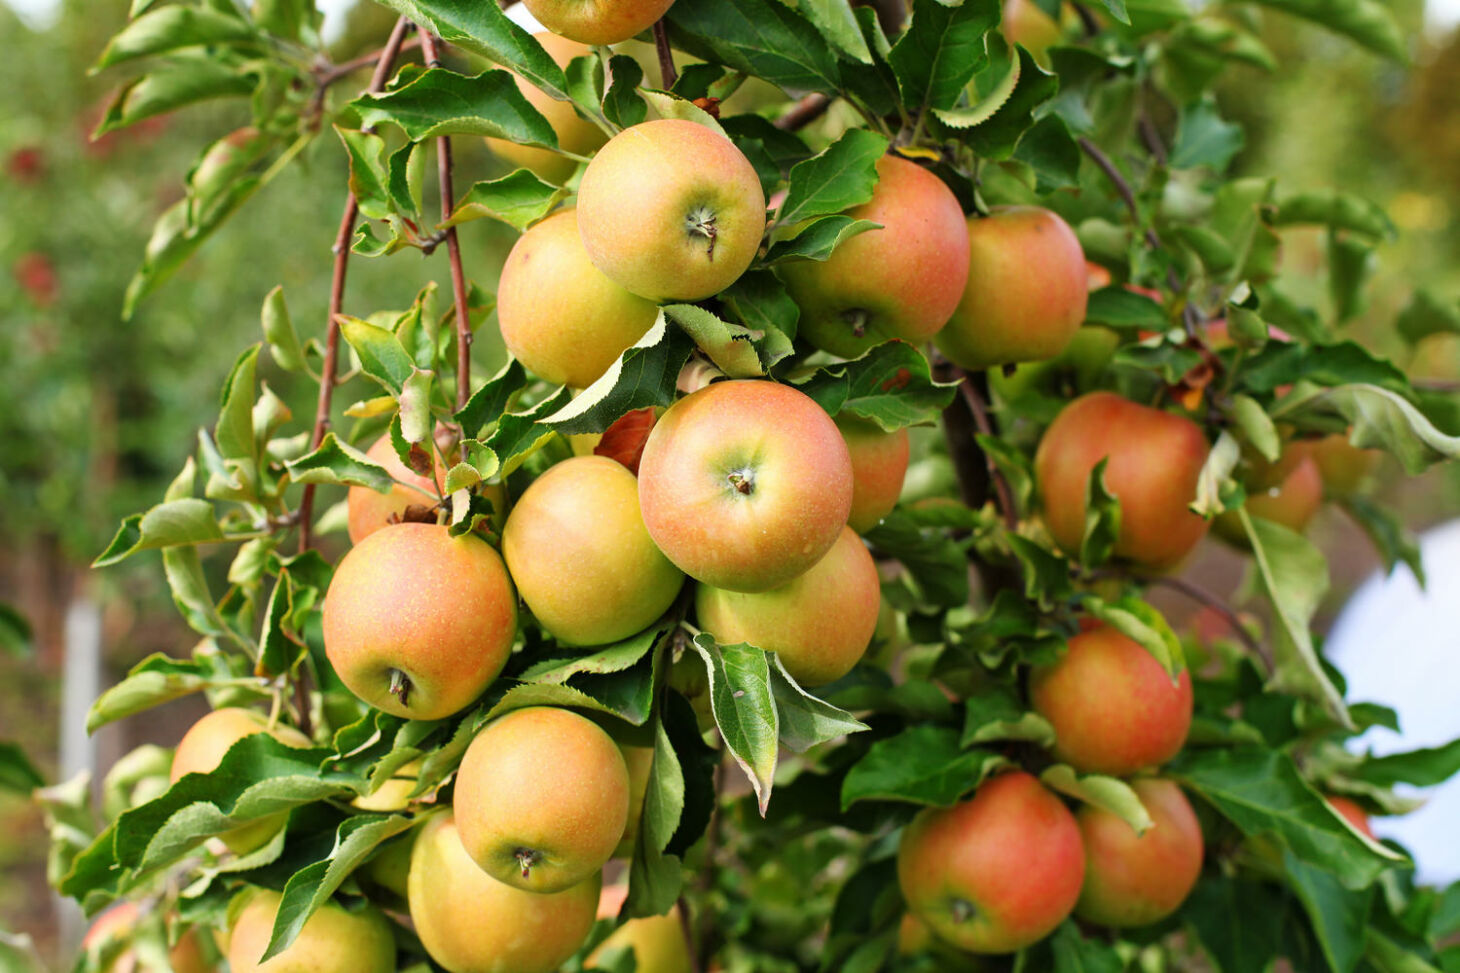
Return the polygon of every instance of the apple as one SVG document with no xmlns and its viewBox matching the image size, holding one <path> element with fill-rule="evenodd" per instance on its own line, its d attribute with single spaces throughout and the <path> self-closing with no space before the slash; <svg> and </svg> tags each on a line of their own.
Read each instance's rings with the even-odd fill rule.
<svg viewBox="0 0 1460 973">
<path fill-rule="evenodd" d="M 1319 467 L 1325 491 L 1328 496 L 1340 499 L 1361 492 L 1372 478 L 1382 451 L 1352 446 L 1346 433 L 1334 433 L 1318 439 L 1296 441 L 1288 448 L 1308 454 Z"/>
<path fill-rule="evenodd" d="M 408 831 L 385 842 L 360 869 L 364 877 L 378 886 L 394 894 L 404 901 L 408 895 L 408 880 L 412 851 L 418 831 Z"/>
<path fill-rule="evenodd" d="M 674 0 L 536 0 L 524 0 L 524 6 L 544 26 L 553 32 L 584 44 L 597 45 L 611 45 L 626 41 L 647 30 L 666 13 Z"/>
<path fill-rule="evenodd" d="M 700 626 L 721 644 L 747 643 L 776 654 L 789 674 L 802 686 L 818 686 L 834 681 L 849 672 L 863 656 L 876 629 L 881 602 L 880 579 L 872 557 L 856 532 L 844 526 L 834 546 L 816 565 L 783 586 L 763 592 L 738 592 L 701 584 L 696 589 L 696 613 Z"/>
<path fill-rule="evenodd" d="M 351 803 L 356 808 L 370 812 L 388 814 L 405 810 L 411 803 L 411 794 L 417 785 L 424 758 L 417 758 L 400 767 L 372 793 L 356 797 Z"/>
<path fill-rule="evenodd" d="M 679 906 L 674 904 L 667 914 L 628 920 L 620 926 L 592 951 L 585 961 L 585 968 L 593 968 L 612 949 L 626 949 L 634 955 L 636 973 L 691 973 L 693 968 Z M 612 919 L 616 917 L 627 894 L 627 885 L 604 886 L 600 900 L 597 915 L 599 919 Z"/>
<path fill-rule="evenodd" d="M 644 521 L 656 545 L 686 574 L 707 584 L 735 591 L 764 591 L 784 585 L 816 564 L 836 542 L 850 514 L 854 480 L 847 446 L 833 421 L 813 399 L 786 385 L 756 379 L 715 382 L 674 403 L 651 430 L 640 461 L 639 495 Z"/>
<path fill-rule="evenodd" d="M 1088 293 L 1088 273 L 1084 253 L 1073 230 L 1057 214 L 1036 206 L 995 207 L 989 216 L 968 218 L 970 248 L 969 267 L 963 294 L 945 328 L 934 339 L 947 359 L 968 370 L 1010 363 L 1053 359 L 1070 343 L 1085 317 Z"/>
<path fill-rule="evenodd" d="M 569 102 L 555 99 L 514 73 L 517 86 L 528 102 L 541 113 L 555 132 L 559 147 L 576 155 L 589 156 L 607 140 L 607 134 L 595 124 L 580 117 Z M 510 164 L 526 168 L 544 180 L 557 185 L 563 184 L 571 177 L 578 165 L 576 160 L 547 149 L 517 144 L 509 140 L 488 137 L 484 140 L 492 152 Z M 592 47 L 544 30 L 533 35 L 558 65 L 564 68 L 577 56 L 593 56 Z"/>
<path fill-rule="evenodd" d="M 1326 799 L 1330 806 L 1350 823 L 1357 830 L 1373 841 L 1377 839 L 1370 824 L 1368 815 L 1359 804 L 1350 798 L 1337 795 L 1327 795 Z"/>
<path fill-rule="evenodd" d="M 1087 487 L 1091 471 L 1103 458 L 1108 460 L 1104 473 L 1107 489 L 1121 501 L 1121 522 L 1113 553 L 1148 568 L 1163 570 L 1174 566 L 1196 546 L 1207 531 L 1207 522 L 1189 510 L 1209 448 L 1201 429 L 1191 420 L 1102 391 L 1089 393 L 1066 405 L 1046 431 L 1036 451 L 1035 471 L 1043 502 L 1044 519 L 1052 537 L 1065 552 L 1077 556 L 1085 530 Z"/>
<path fill-rule="evenodd" d="M 1042 66 L 1049 67 L 1047 48 L 1063 41 L 1063 32 L 1058 22 L 1031 0 L 1003 0 L 1001 30 L 1009 43 L 1023 45 Z"/>
<path fill-rule="evenodd" d="M 674 603 L 685 576 L 654 544 L 641 516 L 638 482 L 633 474 L 617 461 L 601 456 L 579 456 L 555 464 L 525 490 L 514 507 L 503 532 L 503 555 L 519 594 L 540 625 L 564 645 L 601 645 L 624 639 L 648 627 Z"/>
<path fill-rule="evenodd" d="M 878 184 L 870 201 L 847 212 L 850 217 L 876 222 L 882 226 L 845 240 L 826 261 L 805 260 L 785 263 L 777 271 L 801 311 L 798 333 L 816 347 L 849 359 L 893 337 L 916 343 L 928 340 L 942 328 L 958 303 L 968 274 L 968 239 L 961 206 L 951 190 L 934 174 L 907 159 L 889 154 L 877 161 Z"/>
<path fill-rule="evenodd" d="M 435 470 L 436 477 L 420 475 L 401 462 L 387 433 L 379 438 L 366 452 L 367 457 L 385 468 L 396 482 L 386 494 L 363 486 L 351 486 L 347 494 L 348 532 L 352 544 L 357 544 L 366 537 L 404 515 L 408 507 L 415 506 L 430 509 L 439 502 L 444 476 L 443 471 Z"/>
<path fill-rule="evenodd" d="M 277 723 L 271 726 L 266 716 L 256 711 L 240 708 L 229 707 L 215 710 L 201 718 L 184 734 L 175 751 L 170 771 L 170 782 L 174 784 L 189 773 L 207 774 L 216 769 L 229 749 L 239 740 L 256 733 L 266 733 L 290 747 L 307 748 L 313 744 L 304 734 L 292 727 Z M 287 811 L 265 816 L 222 834 L 220 838 L 235 854 L 244 855 L 265 845 L 285 822 L 288 815 Z"/>
<path fill-rule="evenodd" d="M 1200 876 L 1203 856 L 1203 838 L 1195 812 L 1177 784 L 1169 780 L 1143 779 L 1130 783 L 1152 819 L 1152 826 L 1142 835 L 1114 813 L 1088 804 L 1076 815 L 1086 855 L 1085 881 L 1074 914 L 1088 922 L 1120 928 L 1148 925 L 1173 914 L 1185 900 Z"/>
<path fill-rule="evenodd" d="M 990 369 L 987 373 L 991 389 L 1003 404 L 1013 402 L 1031 388 L 1039 388 L 1061 395 L 1065 394 L 1065 382 L 1074 390 L 1085 390 L 1094 385 L 1119 346 L 1120 340 L 1117 333 L 1101 325 L 1085 324 L 1078 328 L 1067 346 L 1055 357 L 1046 361 L 1020 363 L 1010 372 L 1000 369 Z"/>
<path fill-rule="evenodd" d="M 1028 690 L 1033 708 L 1053 725 L 1056 735 L 1055 756 L 1081 772 L 1121 776 L 1161 764 L 1173 757 L 1185 743 L 1194 710 L 1190 672 L 1184 669 L 1174 682 L 1159 662 L 1138 643 L 1109 626 L 1097 625 L 1069 640 L 1067 651 L 1058 661 L 1032 669 Z"/>
<path fill-rule="evenodd" d="M 593 927 L 602 874 L 596 872 L 577 885 L 556 893 L 532 893 L 501 883 L 475 864 L 463 845 L 452 813 L 434 816 L 422 827 L 413 849 L 409 879 L 409 909 L 417 934 L 430 957 L 451 973 L 553 973 L 580 949 Z"/>
<path fill-rule="evenodd" d="M 1324 485 L 1320 468 L 1309 453 L 1289 446 L 1276 464 L 1258 464 L 1247 486 L 1245 508 L 1250 516 L 1271 521 L 1301 534 L 1323 503 Z M 1225 540 L 1245 549 L 1250 543 L 1235 510 L 1218 515 L 1212 523 L 1213 531 Z"/>
<path fill-rule="evenodd" d="M 141 912 L 136 902 L 122 901 L 102 912 L 93 922 L 81 942 L 80 947 L 83 954 L 94 952 L 100 957 L 110 944 L 116 944 L 119 950 L 106 965 L 100 968 L 100 973 L 139 973 L 138 958 L 130 946 Z M 214 967 L 209 961 L 197 928 L 191 926 L 179 936 L 176 942 L 168 951 L 168 957 L 173 973 L 207 973 Z"/>
<path fill-rule="evenodd" d="M 863 534 L 875 527 L 895 507 L 901 492 L 910 457 L 910 438 L 906 428 L 887 433 L 874 423 L 845 413 L 834 420 L 848 447 L 853 473 L 853 497 L 848 523 L 855 532 Z"/>
<path fill-rule="evenodd" d="M 626 857 L 631 855 L 638 834 L 655 751 L 653 747 L 619 743 L 629 775 L 629 803 L 628 814 L 622 836 L 613 853 L 613 857 Z"/>
<path fill-rule="evenodd" d="M 599 271 L 590 260 L 579 231 L 577 210 L 561 210 L 527 230 L 510 250 L 500 276 L 497 309 L 504 344 L 527 369 L 551 383 L 584 388 L 600 377 L 626 349 L 639 340 L 655 323 L 659 308 L 652 302 L 629 292 Z"/>
<path fill-rule="evenodd" d="M 582 882 L 602 868 L 623 837 L 629 810 L 630 780 L 625 760 L 617 745 L 597 724 L 571 711 L 552 707 L 531 707 L 510 712 L 492 723 L 470 743 L 457 775 L 454 804 L 462 845 L 482 869 L 504 884 L 535 893 L 560 892 Z"/>
<path fill-rule="evenodd" d="M 717 294 L 742 275 L 757 253 L 765 227 L 765 198 L 758 176 L 749 161 L 725 135 L 690 121 L 662 119 L 640 123 L 619 133 L 600 150 L 587 167 L 580 183 L 577 203 L 579 229 L 591 261 L 603 273 L 634 294 L 655 301 L 695 301 Z"/>
<path fill-rule="evenodd" d="M 444 719 L 472 703 L 503 668 L 516 634 L 516 597 L 499 554 L 474 534 L 452 537 L 445 526 L 402 522 L 376 531 L 346 553 L 337 566 L 323 604 L 323 636 L 327 657 L 345 685 L 366 703 L 397 716 L 423 720 Z"/>
<path fill-rule="evenodd" d="M 1046 936 L 1070 914 L 1080 893 L 1085 868 L 1079 828 L 1067 807 L 1027 772 L 1011 770 L 982 783 L 972 798 L 947 808 L 926 808 L 903 831 L 897 858 L 898 881 L 910 910 L 941 940 L 973 953 L 1011 953 Z"/>
<path fill-rule="evenodd" d="M 351 911 L 332 901 L 326 902 L 306 921 L 292 945 L 266 962 L 260 962 L 269 942 L 282 896 L 274 890 L 256 889 L 248 893 L 248 899 L 232 924 L 229 941 L 228 958 L 231 973 L 394 973 L 396 948 L 391 924 L 380 911 L 372 907 Z"/>
</svg>

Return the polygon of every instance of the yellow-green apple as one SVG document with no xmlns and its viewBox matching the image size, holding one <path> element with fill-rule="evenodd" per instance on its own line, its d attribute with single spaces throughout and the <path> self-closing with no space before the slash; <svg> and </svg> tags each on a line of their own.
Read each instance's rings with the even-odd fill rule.
<svg viewBox="0 0 1460 973">
<path fill-rule="evenodd" d="M 1187 508 L 1196 496 L 1197 481 L 1210 449 L 1200 428 L 1187 418 L 1129 401 L 1116 394 L 1102 391 L 1086 394 L 1067 405 L 1047 429 L 1036 451 L 1035 468 L 1046 525 L 1054 539 L 1065 552 L 1078 555 L 1085 530 L 1087 485 L 1091 471 L 1103 459 L 1108 460 L 1104 474 L 1106 488 L 1121 501 L 1121 522 L 1113 553 L 1151 569 L 1171 568 L 1191 551 L 1206 533 L 1207 522 Z"/>
<path fill-rule="evenodd" d="M 996 207 L 988 217 L 972 217 L 967 221 L 970 246 L 969 268 L 963 293 L 945 328 L 934 339 L 947 359 L 962 367 L 974 370 L 1007 363 L 1048 360 L 1065 350 L 1085 318 L 1088 292 L 1087 266 L 1081 246 L 1072 229 L 1057 214 L 1037 206 Z"/>
<path fill-rule="evenodd" d="M 1294 441 L 1288 448 L 1307 454 L 1318 465 L 1326 494 L 1331 497 L 1342 498 L 1360 492 L 1371 478 L 1381 454 L 1379 450 L 1358 448 L 1350 443 L 1347 434 L 1335 433 L 1316 439 Z"/>
<path fill-rule="evenodd" d="M 81 952 L 86 953 L 95 952 L 99 957 L 116 950 L 109 961 L 100 969 L 100 973 L 137 973 L 139 967 L 138 960 L 130 944 L 141 913 L 136 902 L 123 901 L 107 909 L 96 918 L 81 941 Z M 184 931 L 167 953 L 173 973 L 207 973 L 213 968 L 196 927 Z"/>
<path fill-rule="evenodd" d="M 511 712 L 490 724 L 469 745 L 457 775 L 454 804 L 462 844 L 480 867 L 500 882 L 533 893 L 559 892 L 581 883 L 601 869 L 622 839 L 629 808 L 629 772 L 618 746 L 598 725 L 572 711 L 551 707 L 531 707 Z"/>
<path fill-rule="evenodd" d="M 266 733 L 287 746 L 301 748 L 311 747 L 311 741 L 294 727 L 276 723 L 272 725 L 262 713 L 242 708 L 229 707 L 214 710 L 199 720 L 186 732 L 176 748 L 171 766 L 170 779 L 174 784 L 186 774 L 195 773 L 206 774 L 216 769 L 229 749 L 239 740 L 257 733 Z M 288 812 L 278 812 L 241 826 L 219 836 L 232 851 L 241 855 L 257 849 L 267 842 L 286 820 Z"/>
<path fill-rule="evenodd" d="M 817 686 L 836 680 L 850 671 L 863 656 L 876 628 L 881 601 L 880 579 L 873 559 L 856 532 L 845 526 L 827 554 L 811 568 L 783 586 L 763 592 L 738 592 L 701 584 L 696 589 L 696 612 L 700 627 L 722 644 L 746 643 L 776 653 L 788 673 L 802 686 Z"/>
<path fill-rule="evenodd" d="M 1372 840 L 1377 840 L 1370 824 L 1368 815 L 1359 804 L 1350 798 L 1338 795 L 1327 795 L 1326 799 L 1330 806 L 1350 823 L 1357 830 Z"/>
<path fill-rule="evenodd" d="M 514 73 L 518 89 L 532 106 L 542 114 L 554 131 L 561 150 L 582 156 L 589 156 L 606 141 L 608 136 L 602 129 L 578 115 L 570 102 L 555 99 Z M 560 185 L 568 180 L 578 165 L 577 161 L 565 155 L 533 146 L 520 145 L 509 140 L 488 137 L 484 141 L 494 153 L 507 162 L 530 170 L 546 181 Z M 589 46 L 544 30 L 534 35 L 549 55 L 562 67 L 566 68 L 571 60 L 579 56 L 594 55 Z"/>
<path fill-rule="evenodd" d="M 634 955 L 636 973 L 691 973 L 692 965 L 679 908 L 676 904 L 667 914 L 629 920 L 614 931 L 586 958 L 585 967 L 592 968 L 609 950 L 626 949 Z M 612 919 L 617 915 L 627 894 L 627 887 L 623 885 L 604 886 L 599 904 L 598 919 Z"/>
<path fill-rule="evenodd" d="M 511 249 L 502 270 L 497 293 L 497 308 L 502 337 L 509 351 L 529 370 L 551 383 L 585 388 L 598 378 L 655 323 L 658 311 L 656 304 L 631 293 L 600 272 L 589 259 L 579 231 L 577 210 L 569 209 L 558 212 L 527 230 Z"/>
<path fill-rule="evenodd" d="M 853 480 L 853 498 L 848 523 L 856 533 L 864 533 L 876 526 L 896 506 L 909 463 L 910 445 L 909 433 L 906 428 L 887 433 L 873 422 L 845 414 L 835 420 L 847 445 L 852 466 Z"/>
<path fill-rule="evenodd" d="M 231 973 L 393 973 L 396 968 L 394 938 L 390 923 L 380 911 L 372 907 L 351 911 L 332 901 L 325 903 L 306 921 L 292 944 L 264 963 L 261 959 L 268 945 L 282 896 L 273 890 L 257 889 L 252 892 L 231 927 L 228 956 Z"/>
<path fill-rule="evenodd" d="M 1321 471 L 1311 455 L 1290 445 L 1276 464 L 1258 463 L 1248 481 L 1245 508 L 1250 516 L 1271 521 L 1301 534 L 1322 505 L 1324 488 Z M 1237 512 L 1225 512 L 1215 518 L 1212 525 L 1214 532 L 1225 540 L 1244 548 L 1248 546 L 1248 539 Z"/>
<path fill-rule="evenodd" d="M 402 522 L 377 531 L 349 551 L 337 566 L 323 605 L 323 639 L 329 660 L 345 685 L 366 703 L 396 716 L 428 720 L 445 718 L 473 702 L 500 671 L 510 653 L 516 630 L 516 597 L 500 556 L 484 541 L 470 534 L 452 537 L 445 526 Z"/>
<path fill-rule="evenodd" d="M 355 808 L 376 813 L 393 813 L 405 810 L 411 802 L 411 795 L 418 782 L 420 770 L 424 762 L 424 758 L 418 758 L 400 767 L 372 793 L 356 797 L 351 803 Z"/>
<path fill-rule="evenodd" d="M 816 347 L 843 357 L 855 357 L 874 345 L 894 337 L 915 343 L 926 341 L 942 328 L 957 305 L 968 275 L 968 237 L 961 208 L 951 190 L 937 176 L 908 160 L 890 154 L 877 161 L 878 182 L 871 200 L 849 211 L 848 215 L 882 225 L 844 241 L 826 261 L 788 261 L 778 272 L 801 311 L 798 332 Z"/>
<path fill-rule="evenodd" d="M 757 252 L 765 226 L 765 199 L 758 177 L 748 160 L 725 135 L 689 121 L 663 119 L 640 123 L 619 133 L 598 152 L 581 177 L 577 204 L 579 230 L 593 265 L 630 292 L 651 300 L 698 300 L 717 294 L 741 276 Z"/>
<path fill-rule="evenodd" d="M 909 908 L 943 941 L 973 953 L 1012 953 L 1044 937 L 1069 915 L 1077 900 L 1084 875 L 1084 856 L 1076 819 L 1060 800 L 1028 773 L 1013 770 L 982 783 L 972 798 L 947 808 L 925 808 L 903 831 L 897 858 L 898 880 Z"/>
<path fill-rule="evenodd" d="M 601 883 L 601 873 L 595 873 L 579 884 L 557 893 L 530 893 L 497 881 L 472 860 L 462 843 L 452 814 L 434 816 L 423 826 L 414 847 L 409 878 L 410 913 L 420 940 L 432 959 L 452 973 L 554 973 L 582 946 L 593 926 Z"/>
<path fill-rule="evenodd" d="M 624 639 L 650 625 L 675 601 L 685 575 L 658 549 L 643 523 L 637 479 L 622 464 L 603 456 L 578 456 L 556 463 L 528 487 L 515 504 L 503 533 L 503 555 L 519 594 L 541 626 L 564 645 L 600 645 Z"/>
<path fill-rule="evenodd" d="M 394 894 L 404 901 L 408 895 L 408 879 L 413 846 L 419 832 L 412 830 L 389 840 L 378 849 L 360 870 L 369 881 Z"/>
<path fill-rule="evenodd" d="M 1193 713 L 1193 694 L 1189 671 L 1183 670 L 1175 682 L 1148 650 L 1110 626 L 1098 625 L 1070 639 L 1066 653 L 1058 661 L 1033 669 L 1028 690 L 1033 708 L 1053 725 L 1056 735 L 1054 754 L 1080 772 L 1121 776 L 1161 764 L 1175 756 L 1186 740 Z"/>
<path fill-rule="evenodd" d="M 1001 30 L 1010 44 L 1019 44 L 1025 47 L 1041 65 L 1048 66 L 1047 48 L 1063 41 L 1063 33 L 1058 22 L 1031 0 L 1003 0 Z"/>
<path fill-rule="evenodd" d="M 652 26 L 672 5 L 672 0 L 541 0 L 524 0 L 524 6 L 544 26 L 556 34 L 588 45 L 610 45 L 629 40 Z"/>
<path fill-rule="evenodd" d="M 639 496 L 645 524 L 656 544 L 684 573 L 707 584 L 736 591 L 763 591 L 782 586 L 815 565 L 836 542 L 852 508 L 853 474 L 847 446 L 833 421 L 815 401 L 796 389 L 770 381 L 736 380 L 713 383 L 674 403 L 653 427 L 640 461 Z"/>
<path fill-rule="evenodd" d="M 654 747 L 619 743 L 629 775 L 629 807 L 623 834 L 613 853 L 616 858 L 631 855 L 639 831 L 650 772 L 653 766 Z"/>
<path fill-rule="evenodd" d="M 1172 781 L 1146 778 L 1130 784 L 1151 817 L 1152 825 L 1142 835 L 1113 812 L 1087 804 L 1077 815 L 1086 858 L 1085 881 L 1074 913 L 1087 921 L 1118 928 L 1141 926 L 1157 922 L 1179 909 L 1200 876 L 1204 842 L 1197 817 L 1179 786 Z"/>
<path fill-rule="evenodd" d="M 436 469 L 436 478 L 420 475 L 401 462 L 387 434 L 380 437 L 366 452 L 367 457 L 385 468 L 396 482 L 386 494 L 363 486 L 351 486 L 347 494 L 348 532 L 352 544 L 357 544 L 372 533 L 401 518 L 412 505 L 427 509 L 437 505 L 445 473 Z"/>
</svg>

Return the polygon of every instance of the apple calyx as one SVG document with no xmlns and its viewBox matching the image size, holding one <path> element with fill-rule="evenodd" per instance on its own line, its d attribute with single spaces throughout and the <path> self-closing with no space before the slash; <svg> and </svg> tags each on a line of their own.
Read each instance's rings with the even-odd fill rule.
<svg viewBox="0 0 1460 973">
<path fill-rule="evenodd" d="M 390 668 L 390 681 L 388 692 L 397 698 L 402 706 L 409 706 L 408 699 L 412 684 L 409 678 L 401 669 Z"/>
<path fill-rule="evenodd" d="M 852 308 L 842 312 L 841 316 L 851 328 L 853 336 L 860 339 L 866 335 L 867 325 L 871 314 L 864 308 Z"/>
<path fill-rule="evenodd" d="M 531 867 L 543 858 L 540 852 L 530 849 L 519 847 L 514 852 L 514 856 L 521 868 L 521 875 L 524 880 L 529 879 Z"/>
<path fill-rule="evenodd" d="M 692 209 L 686 214 L 685 225 L 687 232 L 692 236 L 704 237 L 707 241 L 706 257 L 712 261 L 717 237 L 716 220 L 716 214 L 711 208 L 701 205 Z"/>
<path fill-rule="evenodd" d="M 977 907 L 966 899 L 959 897 L 954 897 L 949 904 L 950 912 L 955 923 L 960 925 L 971 920 L 977 913 Z"/>
<path fill-rule="evenodd" d="M 739 494 L 748 496 L 754 492 L 755 486 L 755 476 L 753 470 L 746 468 L 730 472 L 727 476 L 727 480 Z"/>
</svg>

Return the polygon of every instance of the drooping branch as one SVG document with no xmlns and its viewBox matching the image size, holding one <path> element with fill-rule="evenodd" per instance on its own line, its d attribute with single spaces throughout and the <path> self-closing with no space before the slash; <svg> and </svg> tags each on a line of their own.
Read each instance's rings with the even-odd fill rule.
<svg viewBox="0 0 1460 973">
<path fill-rule="evenodd" d="M 662 88 L 667 91 L 677 82 L 677 70 L 674 65 L 673 56 L 668 37 L 666 22 L 662 18 L 653 25 L 652 30 L 660 68 Z"/>
<path fill-rule="evenodd" d="M 787 131 L 795 131 L 800 130 L 825 114 L 832 103 L 832 98 L 826 94 L 815 92 L 803 97 L 790 109 L 773 123 L 777 128 Z"/>
<path fill-rule="evenodd" d="M 467 289 L 456 226 L 448 226 L 444 232 L 448 249 L 455 310 L 457 346 L 457 372 L 456 409 L 465 407 L 470 395 L 470 352 L 472 341 L 469 316 Z M 453 163 L 450 136 L 437 137 L 438 176 L 441 214 L 443 223 L 449 221 L 454 210 Z M 428 31 L 421 30 L 423 50 L 429 67 L 440 67 L 438 40 Z"/>
</svg>

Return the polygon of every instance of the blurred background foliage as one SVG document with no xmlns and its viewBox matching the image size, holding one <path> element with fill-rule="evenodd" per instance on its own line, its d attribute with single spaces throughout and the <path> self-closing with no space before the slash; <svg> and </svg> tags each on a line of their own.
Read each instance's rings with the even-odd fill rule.
<svg viewBox="0 0 1460 973">
<path fill-rule="evenodd" d="M 0 727 L 54 776 L 64 607 L 84 587 L 102 605 L 108 672 L 113 678 L 150 651 L 183 651 L 191 641 L 171 608 L 162 575 L 149 557 L 96 576 L 87 567 L 125 516 L 154 502 L 195 444 L 196 427 L 215 415 L 218 387 L 241 346 L 259 338 L 259 309 L 268 290 L 281 283 L 300 332 L 322 332 L 331 270 L 330 249 L 344 200 L 345 156 L 328 132 L 222 229 L 127 322 L 121 316 L 123 297 L 158 215 L 179 198 L 199 148 L 247 123 L 245 105 L 208 103 L 91 141 L 116 79 L 87 70 L 126 17 L 126 3 L 65 0 L 43 28 L 23 20 L 0 0 L 0 91 L 6 92 L 0 116 L 0 600 L 20 608 L 36 629 L 32 652 L 0 656 Z M 1360 193 L 1386 207 L 1401 233 L 1378 249 L 1364 308 L 1348 325 L 1349 333 L 1419 377 L 1445 383 L 1460 378 L 1460 338 L 1432 335 L 1413 348 L 1401 344 L 1392 324 L 1419 287 L 1453 304 L 1460 289 L 1460 29 L 1422 29 L 1426 12 L 1417 0 L 1396 0 L 1396 11 L 1414 43 L 1412 66 L 1398 67 L 1297 19 L 1252 11 L 1281 72 L 1243 66 L 1229 71 L 1218 92 L 1222 115 L 1247 129 L 1233 175 L 1278 175 L 1287 184 Z M 0 928 L 32 932 L 46 952 L 56 948 L 44 883 L 44 836 L 34 807 L 0 800 Z M 446 285 L 445 250 L 415 269 L 406 261 L 352 260 L 345 310 L 356 315 L 406 306 L 429 278 Z M 1385 488 L 1416 530 L 1460 514 L 1460 479 L 1453 465 L 1431 475 Z M 1314 538 L 1334 558 L 1335 605 L 1376 563 L 1354 527 L 1336 522 Z M 336 64 L 375 48 L 395 14 L 365 1 L 351 8 L 331 47 Z M 463 227 L 469 276 L 489 288 L 511 242 L 510 230 L 485 219 Z M 1284 267 L 1319 301 L 1327 289 L 1322 233 L 1284 232 Z M 458 140 L 459 185 L 505 172 L 481 146 Z M 271 368 L 262 376 L 300 416 L 312 412 L 315 389 Z M 195 714 L 178 712 L 175 724 L 126 731 L 169 743 Z M 475 349 L 484 369 L 502 354 L 489 323 Z M 1237 560 L 1211 549 L 1211 572 L 1236 584 Z M 101 763 L 144 741 L 101 738 Z M 346 99 L 366 81 L 360 73 L 338 85 L 333 97 Z"/>
</svg>

